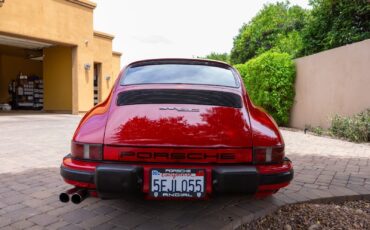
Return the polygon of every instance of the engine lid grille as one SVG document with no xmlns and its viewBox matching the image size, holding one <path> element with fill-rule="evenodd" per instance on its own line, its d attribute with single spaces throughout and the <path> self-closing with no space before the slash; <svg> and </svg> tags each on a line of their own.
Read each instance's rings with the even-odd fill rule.
<svg viewBox="0 0 370 230">
<path fill-rule="evenodd" d="M 217 91 L 207 90 L 178 89 L 177 89 L 144 89 L 140 90 L 133 90 L 121 92 L 118 96 L 117 103 L 118 106 L 132 105 L 139 104 L 187 104 L 208 105 L 229 107 L 238 108 L 242 107 L 241 97 L 235 93 Z"/>
</svg>

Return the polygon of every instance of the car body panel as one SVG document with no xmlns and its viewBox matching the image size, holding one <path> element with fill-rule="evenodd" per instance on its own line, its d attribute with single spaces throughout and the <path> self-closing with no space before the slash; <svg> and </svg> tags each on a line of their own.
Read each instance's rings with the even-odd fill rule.
<svg viewBox="0 0 370 230">
<path fill-rule="evenodd" d="M 122 106 L 112 105 L 110 115 L 107 121 L 104 144 L 113 145 L 153 145 L 176 146 L 229 147 L 252 147 L 251 132 L 248 115 L 244 108 L 240 109 L 215 106 L 193 105 L 153 104 L 155 105 L 134 105 Z M 171 110 L 165 108 L 176 108 Z M 182 112 L 181 109 L 186 111 Z"/>
</svg>

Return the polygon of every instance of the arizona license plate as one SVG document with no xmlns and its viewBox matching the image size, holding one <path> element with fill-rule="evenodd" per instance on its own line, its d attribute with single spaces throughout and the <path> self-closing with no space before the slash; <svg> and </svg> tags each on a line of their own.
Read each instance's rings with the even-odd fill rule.
<svg viewBox="0 0 370 230">
<path fill-rule="evenodd" d="M 160 169 L 152 169 L 150 172 L 151 176 L 150 195 L 157 198 L 161 197 L 192 198 L 201 198 L 205 196 L 205 169 L 166 169 L 162 168 Z"/>
</svg>

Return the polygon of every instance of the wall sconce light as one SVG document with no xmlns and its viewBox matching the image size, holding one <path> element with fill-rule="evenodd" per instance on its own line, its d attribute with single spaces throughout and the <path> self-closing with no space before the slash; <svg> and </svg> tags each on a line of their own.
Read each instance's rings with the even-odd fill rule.
<svg viewBox="0 0 370 230">
<path fill-rule="evenodd" d="M 109 81 L 111 77 L 109 76 L 107 76 L 105 77 L 106 81 Z"/>
<path fill-rule="evenodd" d="M 0 7 L 4 4 L 5 0 L 0 0 Z"/>
<path fill-rule="evenodd" d="M 90 70 L 91 66 L 90 64 L 84 64 L 84 67 L 86 71 Z"/>
</svg>

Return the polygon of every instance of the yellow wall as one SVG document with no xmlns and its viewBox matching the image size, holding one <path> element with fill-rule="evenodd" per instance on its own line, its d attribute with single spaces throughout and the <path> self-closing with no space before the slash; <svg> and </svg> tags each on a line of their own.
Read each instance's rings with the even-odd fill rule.
<svg viewBox="0 0 370 230">
<path fill-rule="evenodd" d="M 20 0 L 12 0 L 10 1 L 5 1 L 3 5 L 0 9 L 0 30 L 9 33 L 21 35 L 28 37 L 34 37 L 55 42 L 79 45 L 84 44 L 86 39 L 91 42 L 93 35 L 93 7 L 89 8 L 66 0 L 34 0 L 30 1 Z"/>
<path fill-rule="evenodd" d="M 121 54 L 117 52 L 105 52 L 111 50 L 112 50 L 112 41 L 114 37 L 111 35 L 95 31 L 94 34 L 94 62 L 101 64 L 101 68 L 100 91 L 100 101 L 103 101 L 109 94 L 111 89 L 114 84 L 118 74 L 120 70 L 120 60 Z M 106 78 L 109 77 L 109 80 Z"/>
<path fill-rule="evenodd" d="M 115 82 L 121 70 L 121 53 L 115 52 L 113 52 L 113 57 L 112 64 L 113 76 L 112 74 L 113 79 L 113 82 Z"/>
<path fill-rule="evenodd" d="M 15 80 L 20 73 L 28 75 L 36 75 L 42 77 L 42 61 L 36 61 L 30 60 L 22 57 L 3 55 L 0 54 L 0 103 L 9 103 L 8 85 L 11 80 Z"/>
<path fill-rule="evenodd" d="M 104 52 L 107 50 L 112 50 L 112 39 L 108 38 L 100 37 L 95 35 L 94 38 L 94 61 L 98 63 L 101 63 L 101 70 L 100 89 L 100 94 L 99 101 L 101 101 L 106 98 L 109 92 L 108 92 L 110 88 L 112 85 L 112 80 L 107 81 L 105 77 L 113 75 L 112 74 L 112 57 L 111 52 Z"/>
<path fill-rule="evenodd" d="M 65 111 L 72 112 L 72 47 L 53 47 L 44 49 L 44 66 L 43 70 L 44 80 L 44 110 L 49 111 Z"/>
<path fill-rule="evenodd" d="M 104 98 L 112 86 L 114 81 L 113 71 L 118 71 L 112 69 L 112 41 L 113 37 L 107 36 L 94 39 L 93 20 L 93 12 L 95 4 L 87 0 L 34 0 L 30 1 L 20 0 L 12 0 L 6 1 L 0 9 L 0 34 L 46 42 L 59 46 L 67 46 L 72 47 L 72 58 L 67 59 L 72 62 L 69 70 L 72 72 L 70 81 L 72 92 L 70 93 L 72 98 L 72 112 L 75 113 L 88 111 L 93 105 L 93 68 L 94 62 L 102 62 L 102 98 Z M 69 98 L 65 98 L 66 102 L 62 102 L 58 108 L 70 108 L 70 103 Z M 86 71 L 84 67 L 85 63 L 91 65 L 91 69 Z M 107 82 L 103 79 L 107 76 L 111 76 L 111 80 Z M 47 95 L 45 95 L 45 103 L 47 100 Z M 45 68 L 50 69 L 47 65 Z M 66 91 L 70 91 L 69 87 Z"/>
</svg>

